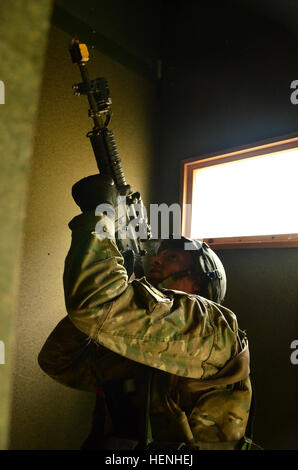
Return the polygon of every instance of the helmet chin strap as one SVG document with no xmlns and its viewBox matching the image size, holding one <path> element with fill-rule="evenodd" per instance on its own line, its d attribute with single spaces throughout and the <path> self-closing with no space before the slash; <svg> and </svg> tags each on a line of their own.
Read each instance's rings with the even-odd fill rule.
<svg viewBox="0 0 298 470">
<path fill-rule="evenodd" d="M 194 272 L 190 270 L 185 270 L 180 272 L 179 272 L 172 274 L 174 275 L 169 276 L 156 284 L 156 287 L 160 289 L 165 289 L 175 282 L 184 278 L 190 276 L 194 274 Z M 216 278 L 221 279 L 221 275 L 217 269 L 213 270 L 215 271 L 209 271 L 208 273 L 204 273 L 204 275 L 203 275 L 209 282 L 207 284 L 208 296 L 209 300 L 213 300 L 213 297 L 212 284 L 210 281 L 216 279 Z"/>
<path fill-rule="evenodd" d="M 180 280 L 193 274 L 192 271 L 188 270 L 184 270 L 184 271 L 179 272 L 172 274 L 174 275 L 169 276 L 163 280 L 158 283 L 156 287 L 161 289 L 162 288 L 166 288 L 172 284 L 176 281 Z"/>
</svg>

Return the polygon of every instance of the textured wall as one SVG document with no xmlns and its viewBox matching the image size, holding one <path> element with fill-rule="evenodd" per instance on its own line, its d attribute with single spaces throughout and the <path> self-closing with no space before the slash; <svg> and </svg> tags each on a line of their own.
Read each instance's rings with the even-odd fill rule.
<svg viewBox="0 0 298 470">
<path fill-rule="evenodd" d="M 56 383 L 41 372 L 37 363 L 37 356 L 45 340 L 57 323 L 65 314 L 62 280 L 64 261 L 70 242 L 70 232 L 67 225 L 71 218 L 80 212 L 71 197 L 71 186 L 82 177 L 95 173 L 97 169 L 89 141 L 85 136 L 92 123 L 87 114 L 88 105 L 86 97 L 74 97 L 71 88 L 73 83 L 80 81 L 79 69 L 71 63 L 68 52 L 69 36 L 53 26 L 49 38 L 49 46 L 47 51 L 32 162 L 30 174 L 21 271 L 21 286 L 18 304 L 16 323 L 17 346 L 14 376 L 13 405 L 11 439 L 11 449 L 75 449 L 79 448 L 89 429 L 94 398 L 92 394 L 75 391 Z M 145 202 L 149 202 L 153 150 L 154 85 L 150 82 L 98 52 L 91 51 L 94 58 L 90 63 L 89 72 L 91 77 L 103 76 L 108 79 L 112 96 L 114 116 L 110 127 L 114 130 L 127 180 L 135 189 L 143 193 Z"/>
<path fill-rule="evenodd" d="M 9 427 L 9 417 L 11 390 L 11 374 L 13 363 L 13 349 L 15 337 L 14 318 L 19 272 L 20 251 L 24 210 L 24 200 L 27 187 L 27 171 L 29 158 L 32 150 L 32 137 L 36 115 L 41 77 L 41 70 L 48 29 L 51 4 L 51 0 L 42 0 L 36 3 L 29 0 L 12 0 L 8 2 L 0 2 L 0 40 L 1 74 L 0 79 L 5 83 L 5 104 L 0 105 L 0 213 L 1 236 L 0 245 L 0 339 L 5 345 L 5 364 L 0 364 L 0 449 L 6 449 Z"/>
</svg>

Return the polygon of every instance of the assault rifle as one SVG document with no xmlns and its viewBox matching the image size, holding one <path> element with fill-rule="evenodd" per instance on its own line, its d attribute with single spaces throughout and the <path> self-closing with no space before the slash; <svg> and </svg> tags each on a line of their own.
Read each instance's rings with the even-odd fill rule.
<svg viewBox="0 0 298 470">
<path fill-rule="evenodd" d="M 140 194 L 137 192 L 133 192 L 130 185 L 126 183 L 121 161 L 117 148 L 114 136 L 113 131 L 108 128 L 112 114 L 111 109 L 112 102 L 107 81 L 105 78 L 98 78 L 91 80 L 88 75 L 87 66 L 89 59 L 89 53 L 86 45 L 81 43 L 76 39 L 72 39 L 70 46 L 70 53 L 72 62 L 78 65 L 83 82 L 72 85 L 76 96 L 83 95 L 87 96 L 90 108 L 89 111 L 89 117 L 93 119 L 94 125 L 92 130 L 87 133 L 87 136 L 90 140 L 94 153 L 97 165 L 100 173 L 113 179 L 120 196 L 125 198 L 125 208 L 122 216 L 118 213 L 116 219 L 116 242 L 119 249 L 124 258 L 126 268 L 129 274 L 133 271 L 138 278 L 144 275 L 143 269 L 140 257 L 147 253 L 141 246 L 141 238 L 149 240 L 151 236 L 150 229 Z M 126 231 L 126 236 L 123 236 L 123 226 Z M 118 235 L 122 229 L 122 235 Z"/>
</svg>

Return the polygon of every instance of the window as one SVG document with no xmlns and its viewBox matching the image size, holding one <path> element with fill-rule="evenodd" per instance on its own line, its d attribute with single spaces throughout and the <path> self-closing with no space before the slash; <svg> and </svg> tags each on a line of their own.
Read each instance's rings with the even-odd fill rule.
<svg viewBox="0 0 298 470">
<path fill-rule="evenodd" d="M 265 143 L 248 148 L 235 149 L 220 155 L 211 155 L 195 159 L 183 161 L 183 235 L 193 238 L 204 239 L 211 247 L 218 248 L 280 247 L 298 247 L 298 137 L 292 137 L 275 142 Z M 185 204 L 191 204 L 190 209 L 186 210 Z"/>
</svg>

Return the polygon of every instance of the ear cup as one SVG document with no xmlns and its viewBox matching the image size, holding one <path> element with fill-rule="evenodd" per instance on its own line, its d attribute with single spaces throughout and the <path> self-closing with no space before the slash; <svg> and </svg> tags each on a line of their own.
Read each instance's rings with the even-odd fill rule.
<svg viewBox="0 0 298 470">
<path fill-rule="evenodd" d="M 208 298 L 220 304 L 223 300 L 226 292 L 226 276 L 225 271 L 223 265 L 221 261 L 214 251 L 204 242 L 202 246 L 200 258 L 200 265 L 203 271 L 206 281 L 208 293 Z"/>
</svg>

